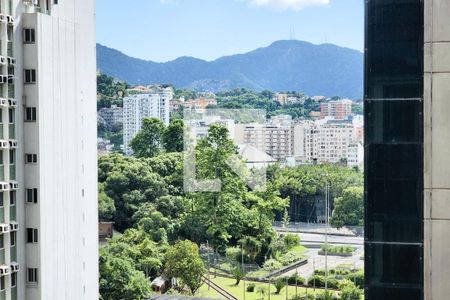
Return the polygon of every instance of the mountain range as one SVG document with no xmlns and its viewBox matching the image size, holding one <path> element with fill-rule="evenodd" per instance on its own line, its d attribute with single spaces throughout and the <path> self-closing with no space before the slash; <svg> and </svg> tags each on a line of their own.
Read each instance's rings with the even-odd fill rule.
<svg viewBox="0 0 450 300">
<path fill-rule="evenodd" d="M 169 83 L 178 88 L 188 88 L 200 91 L 216 91 L 238 88 L 245 88 L 258 91 L 267 89 L 273 91 L 298 91 L 310 96 L 318 95 L 347 97 L 353 99 L 361 99 L 363 92 L 363 54 L 359 51 L 330 44 L 317 45 L 297 40 L 283 40 L 274 42 L 270 46 L 257 49 L 248 53 L 225 56 L 212 61 L 207 61 L 191 57 L 181 57 L 169 62 L 160 63 L 131 57 L 117 50 L 97 44 L 97 62 L 99 71 L 120 80 L 124 80 L 133 85 L 144 85 L 158 83 Z"/>
</svg>

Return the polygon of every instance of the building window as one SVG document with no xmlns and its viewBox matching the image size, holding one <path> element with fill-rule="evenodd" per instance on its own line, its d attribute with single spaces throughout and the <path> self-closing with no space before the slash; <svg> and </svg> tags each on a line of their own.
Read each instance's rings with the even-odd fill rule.
<svg viewBox="0 0 450 300">
<path fill-rule="evenodd" d="M 3 192 L 0 192 L 0 207 L 3 207 L 4 205 L 3 196 Z"/>
<path fill-rule="evenodd" d="M 3 277 L 0 277 L 0 289 L 1 291 L 5 290 L 5 276 L 1 276 Z"/>
<path fill-rule="evenodd" d="M 13 247 L 16 245 L 16 233 L 17 232 L 13 231 L 11 232 L 10 233 L 10 246 Z"/>
<path fill-rule="evenodd" d="M 27 84 L 32 84 L 36 83 L 36 70 L 34 69 L 26 69 L 24 72 L 24 83 Z"/>
<path fill-rule="evenodd" d="M 37 154 L 26 154 L 25 157 L 25 163 L 29 164 L 33 164 L 37 163 Z"/>
<path fill-rule="evenodd" d="M 34 44 L 35 42 L 35 29 L 33 28 L 28 28 L 24 29 L 24 43 L 27 44 Z"/>
<path fill-rule="evenodd" d="M 15 206 L 16 204 L 16 192 L 14 191 L 10 191 L 10 206 Z"/>
<path fill-rule="evenodd" d="M 3 250 L 4 248 L 4 235 L 0 235 L 0 250 Z"/>
<path fill-rule="evenodd" d="M 16 160 L 15 157 L 15 150 L 12 149 L 8 151 L 10 151 L 10 160 L 9 158 L 10 162 L 9 160 L 10 165 L 14 165 Z"/>
<path fill-rule="evenodd" d="M 32 204 L 32 203 L 36 204 L 38 201 L 38 189 L 36 188 L 32 188 L 34 189 L 27 189 L 26 194 L 26 203 Z"/>
<path fill-rule="evenodd" d="M 25 111 L 25 121 L 29 122 L 34 121 L 36 121 L 37 117 L 37 111 L 36 107 L 27 107 Z"/>
<path fill-rule="evenodd" d="M 38 243 L 38 229 L 32 228 L 27 228 L 27 243 Z"/>
<path fill-rule="evenodd" d="M 14 124 L 15 122 L 15 110 L 12 108 L 10 108 L 8 114 L 9 125 L 10 124 Z"/>
<path fill-rule="evenodd" d="M 17 273 L 12 273 L 11 276 L 11 287 L 16 287 L 17 283 Z"/>
<path fill-rule="evenodd" d="M 36 268 L 28 268 L 27 271 L 27 282 L 31 284 L 34 284 L 38 283 L 38 269 Z"/>
</svg>

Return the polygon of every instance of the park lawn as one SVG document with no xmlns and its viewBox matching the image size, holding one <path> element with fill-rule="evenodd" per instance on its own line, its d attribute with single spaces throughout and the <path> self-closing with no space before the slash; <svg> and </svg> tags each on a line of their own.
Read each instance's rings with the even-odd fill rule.
<svg viewBox="0 0 450 300">
<path fill-rule="evenodd" d="M 234 296 L 239 299 L 243 299 L 243 293 L 244 289 L 242 280 L 238 286 L 235 285 L 235 280 L 230 278 L 217 277 L 215 278 L 211 278 L 213 282 L 220 286 Z M 268 284 L 256 282 L 254 282 L 256 286 L 254 292 L 246 292 L 245 300 L 253 300 L 268 299 Z M 274 293 L 276 290 L 273 284 L 270 288 L 271 293 L 270 298 L 272 300 L 286 300 L 286 288 L 283 288 L 279 294 Z M 296 287 L 289 286 L 288 291 L 288 299 L 295 295 L 296 291 Z M 263 286 L 266 290 L 266 294 L 263 299 L 258 291 L 258 287 Z M 298 295 L 306 295 L 306 289 L 302 287 L 298 287 L 297 290 Z M 203 292 L 208 289 L 207 285 L 205 283 L 200 290 Z M 308 294 L 313 294 L 313 289 L 308 289 Z M 245 282 L 246 288 L 249 283 L 248 281 Z M 217 296 L 212 298 L 223 299 L 223 297 L 216 298 Z M 319 291 L 319 289 L 316 290 Z"/>
</svg>

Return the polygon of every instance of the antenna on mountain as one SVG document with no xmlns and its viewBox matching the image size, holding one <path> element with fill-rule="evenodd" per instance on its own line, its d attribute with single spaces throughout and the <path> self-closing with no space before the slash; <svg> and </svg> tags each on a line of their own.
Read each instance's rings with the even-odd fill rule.
<svg viewBox="0 0 450 300">
<path fill-rule="evenodd" d="M 290 29 L 290 40 L 294 40 L 296 39 L 295 34 L 295 30 L 294 26 L 291 26 Z"/>
</svg>

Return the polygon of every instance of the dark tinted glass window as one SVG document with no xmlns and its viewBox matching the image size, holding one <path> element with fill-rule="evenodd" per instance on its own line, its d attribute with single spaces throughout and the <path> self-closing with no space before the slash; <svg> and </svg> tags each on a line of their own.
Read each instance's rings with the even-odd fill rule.
<svg viewBox="0 0 450 300">
<path fill-rule="evenodd" d="M 372 299 L 376 300 L 381 299 L 386 299 L 407 300 L 422 300 L 423 298 L 421 289 L 405 288 L 399 288 L 377 287 L 371 287 L 365 291 L 365 299 Z"/>
<path fill-rule="evenodd" d="M 394 285 L 400 287 L 419 287 L 422 283 L 422 254 L 423 250 L 421 246 L 414 245 L 370 244 L 365 247 L 365 254 L 368 258 L 365 271 L 367 275 L 366 283 L 370 285 L 379 286 L 386 286 L 386 287 Z M 377 300 L 382 298 L 373 298 Z"/>
<path fill-rule="evenodd" d="M 422 97 L 423 91 L 422 79 L 423 67 L 423 12 L 421 0 L 373 0 L 367 2 L 366 35 L 366 77 L 366 98 L 409 98 Z"/>
<path fill-rule="evenodd" d="M 366 144 L 375 143 L 388 143 L 413 142 L 422 143 L 423 139 L 423 132 L 422 128 L 423 118 L 422 114 L 423 108 L 423 101 L 401 100 L 399 101 L 366 101 L 365 106 L 366 138 L 365 140 Z"/>
</svg>

